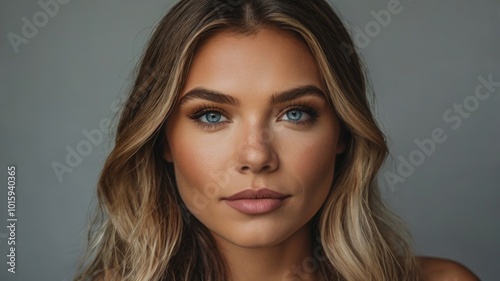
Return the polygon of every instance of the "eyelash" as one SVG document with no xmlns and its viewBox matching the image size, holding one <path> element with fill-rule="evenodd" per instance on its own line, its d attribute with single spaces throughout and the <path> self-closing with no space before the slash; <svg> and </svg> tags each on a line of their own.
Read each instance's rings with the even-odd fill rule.
<svg viewBox="0 0 500 281">
<path fill-rule="evenodd" d="M 226 113 L 220 108 L 212 106 L 207 106 L 203 105 L 193 111 L 193 113 L 189 114 L 189 118 L 193 120 L 196 124 L 202 128 L 212 129 L 213 128 L 220 125 L 222 122 L 215 123 L 211 123 L 203 122 L 199 120 L 198 119 L 205 115 L 205 114 L 213 112 L 218 113 L 224 116 L 225 116 Z"/>
<path fill-rule="evenodd" d="M 212 129 L 228 121 L 224 121 L 215 123 L 204 122 L 199 120 L 203 116 L 208 113 L 216 113 L 220 114 L 225 117 L 226 115 L 225 111 L 220 108 L 213 106 L 209 106 L 203 105 L 192 111 L 194 112 L 187 116 L 192 120 L 199 126 L 204 129 Z M 283 115 L 290 111 L 297 110 L 301 111 L 307 114 L 309 118 L 304 121 L 295 121 L 297 122 L 289 121 L 289 122 L 296 126 L 303 126 L 311 124 L 315 122 L 319 115 L 318 111 L 311 105 L 307 103 L 301 102 L 301 103 L 297 102 L 292 104 L 286 108 L 281 115 Z"/>
<path fill-rule="evenodd" d="M 297 110 L 301 111 L 307 114 L 310 117 L 306 120 L 302 121 L 295 121 L 297 122 L 289 121 L 289 122 L 297 126 L 303 126 L 313 124 L 319 116 L 319 112 L 315 109 L 313 105 L 303 102 L 294 102 L 288 107 L 286 109 L 281 115 L 285 114 L 290 111 Z"/>
</svg>

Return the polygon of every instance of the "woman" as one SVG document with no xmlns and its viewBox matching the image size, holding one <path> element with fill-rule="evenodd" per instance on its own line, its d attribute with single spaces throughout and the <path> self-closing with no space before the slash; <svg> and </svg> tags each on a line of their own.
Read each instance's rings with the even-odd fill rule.
<svg viewBox="0 0 500 281">
<path fill-rule="evenodd" d="M 366 93 L 363 70 L 349 34 L 326 1 L 252 0 L 227 2 L 189 0 L 181 1 L 164 17 L 153 35 L 142 60 L 135 84 L 123 110 L 117 130 L 115 145 L 103 168 L 98 185 L 100 212 L 94 222 L 89 247 L 89 259 L 77 280 L 412 280 L 478 280 L 467 269 L 452 261 L 414 257 L 405 233 L 382 203 L 373 181 L 387 154 L 386 142 L 371 113 Z"/>
</svg>

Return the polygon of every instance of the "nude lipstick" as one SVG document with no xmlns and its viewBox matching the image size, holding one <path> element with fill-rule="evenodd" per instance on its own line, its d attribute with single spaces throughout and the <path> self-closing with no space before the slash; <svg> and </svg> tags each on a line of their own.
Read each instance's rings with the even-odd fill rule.
<svg viewBox="0 0 500 281">
<path fill-rule="evenodd" d="M 223 199 L 228 205 L 240 212 L 249 215 L 253 215 L 264 214 L 272 211 L 280 207 L 289 196 L 266 188 L 260 189 L 246 189 L 231 196 Z"/>
</svg>

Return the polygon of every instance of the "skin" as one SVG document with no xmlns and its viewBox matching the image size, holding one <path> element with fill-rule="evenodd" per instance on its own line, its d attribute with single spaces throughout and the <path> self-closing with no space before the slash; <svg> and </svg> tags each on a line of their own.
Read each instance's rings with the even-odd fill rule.
<svg viewBox="0 0 500 281">
<path fill-rule="evenodd" d="M 325 92 L 319 71 L 310 52 L 305 45 L 285 32 L 267 29 L 263 29 L 250 36 L 235 35 L 228 32 L 221 32 L 212 36 L 198 49 L 192 61 L 185 85 L 179 95 L 180 104 L 175 107 L 166 125 L 166 137 L 163 148 L 165 160 L 174 163 L 177 184 L 182 200 L 193 215 L 209 229 L 228 264 L 233 281 L 257 280 L 285 280 L 296 276 L 301 280 L 319 280 L 318 272 L 308 273 L 298 266 L 309 257 L 314 256 L 309 231 L 309 221 L 322 205 L 332 185 L 335 158 L 345 150 L 341 126 L 333 108 L 319 95 L 307 95 L 291 100 L 274 104 L 268 102 L 272 96 L 296 87 L 311 85 Z M 258 215 L 246 215 L 232 208 L 222 199 L 245 189 L 266 187 L 289 196 L 281 207 L 271 212 Z M 466 268 L 450 260 L 422 257 L 417 259 L 422 266 L 426 281 L 472 281 L 479 280 Z M 226 104 L 198 96 L 183 100 L 194 89 L 203 88 L 215 91 L 237 101 L 237 104 Z M 317 114 L 316 118 L 299 108 L 293 108 L 297 104 L 313 107 Z M 313 120 L 299 125 L 297 121 Z M 209 111 L 199 112 L 204 107 Z M 199 124 L 211 125 L 206 128 Z"/>
<path fill-rule="evenodd" d="M 463 265 L 454 261 L 447 259 L 431 257 L 418 257 L 417 260 L 423 271 L 423 279 L 421 280 L 428 281 L 481 281 L 476 275 Z M 115 276 L 116 272 L 111 270 L 105 270 L 104 273 L 99 276 L 95 281 L 112 281 Z"/>
<path fill-rule="evenodd" d="M 280 280 L 294 267 L 313 255 L 308 223 L 324 202 L 332 184 L 336 154 L 344 152 L 345 146 L 340 140 L 340 124 L 334 110 L 325 99 L 321 77 L 311 54 L 304 44 L 285 33 L 264 29 L 252 36 L 239 36 L 226 32 L 216 34 L 197 50 L 184 87 L 179 95 L 179 101 L 192 90 L 200 87 L 220 92 L 237 100 L 237 105 L 223 104 L 198 97 L 180 103 L 169 118 L 166 126 L 165 159 L 174 163 L 176 179 L 180 194 L 188 209 L 210 230 L 229 265 L 233 280 Z M 281 207 L 266 214 L 250 215 L 239 212 L 220 199 L 246 189 L 263 187 L 289 195 Z M 323 92 L 318 94 L 309 93 L 296 99 L 274 104 L 268 102 L 273 95 L 301 86 L 314 86 Z M 215 127 L 203 128 L 191 117 L 201 106 L 217 107 L 222 115 L 204 115 L 195 120 L 206 122 L 210 116 L 220 118 Z M 314 108 L 318 116 L 314 117 L 301 109 L 293 108 L 297 104 Z M 314 280 L 314 274 L 309 274 L 310 280 Z"/>
<path fill-rule="evenodd" d="M 480 279 L 471 271 L 463 265 L 454 261 L 447 259 L 431 257 L 418 257 L 418 261 L 420 265 L 423 270 L 423 279 L 427 281 L 479 281 Z"/>
</svg>

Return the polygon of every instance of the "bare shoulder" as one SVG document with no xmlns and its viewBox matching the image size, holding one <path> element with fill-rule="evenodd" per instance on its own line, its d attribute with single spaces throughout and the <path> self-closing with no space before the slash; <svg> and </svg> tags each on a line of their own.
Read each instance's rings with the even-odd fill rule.
<svg viewBox="0 0 500 281">
<path fill-rule="evenodd" d="M 447 259 L 431 257 L 416 257 L 422 269 L 423 273 L 424 281 L 481 281 L 473 272 L 463 265 L 457 262 Z"/>
</svg>

